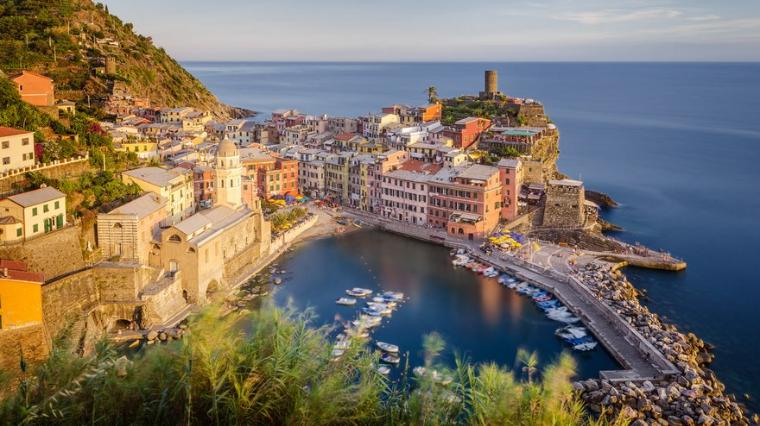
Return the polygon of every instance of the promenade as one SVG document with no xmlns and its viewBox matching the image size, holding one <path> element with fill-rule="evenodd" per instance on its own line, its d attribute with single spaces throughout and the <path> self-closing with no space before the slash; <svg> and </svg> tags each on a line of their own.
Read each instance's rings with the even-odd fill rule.
<svg viewBox="0 0 760 426">
<path fill-rule="evenodd" d="M 479 246 L 482 241 L 468 241 L 449 237 L 445 231 L 391 221 L 368 213 L 345 208 L 344 213 L 380 229 L 453 248 L 462 248 L 468 250 L 472 256 L 518 278 L 552 293 L 582 320 L 585 325 L 622 366 L 623 370 L 601 371 L 600 377 L 612 381 L 635 381 L 654 380 L 673 375 L 678 373 L 677 368 L 639 332 L 606 304 L 600 300 L 582 283 L 570 275 L 569 269 L 546 267 L 507 255 L 489 255 L 479 250 Z"/>
</svg>

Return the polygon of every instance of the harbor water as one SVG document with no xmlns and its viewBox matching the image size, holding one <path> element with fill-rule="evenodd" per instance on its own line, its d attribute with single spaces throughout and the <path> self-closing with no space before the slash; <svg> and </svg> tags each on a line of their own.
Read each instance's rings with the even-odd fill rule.
<svg viewBox="0 0 760 426">
<path fill-rule="evenodd" d="M 443 247 L 379 231 L 363 230 L 342 236 L 305 242 L 279 260 L 277 270 L 286 270 L 284 283 L 276 287 L 274 295 L 277 304 L 283 306 L 290 304 L 300 310 L 311 307 L 317 316 L 314 325 L 336 325 L 336 333 L 344 321 L 356 318 L 368 299 L 359 299 L 354 307 L 336 305 L 336 299 L 346 295 L 345 290 L 360 287 L 371 289 L 377 294 L 382 291 L 402 291 L 407 299 L 370 334 L 373 339 L 398 345 L 400 354 L 408 353 L 410 367 L 423 365 L 422 337 L 426 334 L 437 331 L 448 344 L 441 360 L 453 367 L 456 354 L 474 362 L 495 362 L 510 368 L 514 366 L 517 349 L 522 348 L 537 352 L 542 365 L 546 365 L 570 347 L 554 335 L 555 330 L 565 324 L 549 320 L 530 299 L 498 283 L 496 278 L 487 278 L 461 267 L 452 266 L 448 250 Z M 573 352 L 580 377 L 596 377 L 599 370 L 619 368 L 615 360 L 601 347 L 589 352 Z"/>
</svg>

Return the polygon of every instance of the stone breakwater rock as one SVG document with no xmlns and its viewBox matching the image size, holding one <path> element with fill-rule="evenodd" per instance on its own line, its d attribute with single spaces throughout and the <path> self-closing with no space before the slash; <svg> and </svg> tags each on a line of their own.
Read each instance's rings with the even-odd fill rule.
<svg viewBox="0 0 760 426">
<path fill-rule="evenodd" d="M 749 425 L 749 420 L 733 396 L 724 395 L 725 387 L 707 366 L 713 359 L 708 345 L 692 333 L 684 334 L 678 331 L 675 326 L 663 322 L 659 317 L 640 304 L 638 298 L 639 293 L 620 271 L 612 271 L 609 266 L 591 263 L 578 273 L 578 277 L 598 298 L 609 306 L 634 327 L 678 369 L 679 373 L 664 380 L 636 382 L 610 382 L 605 380 L 591 379 L 574 383 L 574 387 L 592 411 L 599 412 L 601 407 L 630 419 L 631 424 L 668 425 Z"/>
</svg>

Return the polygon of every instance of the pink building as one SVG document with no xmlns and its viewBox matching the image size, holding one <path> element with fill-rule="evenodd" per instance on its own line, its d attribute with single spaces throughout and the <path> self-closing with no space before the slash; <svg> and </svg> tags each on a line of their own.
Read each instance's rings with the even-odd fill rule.
<svg viewBox="0 0 760 426">
<path fill-rule="evenodd" d="M 403 163 L 395 170 L 390 171 L 382 175 L 381 194 L 381 213 L 383 217 L 403 222 L 419 225 L 427 225 L 427 218 L 429 185 L 427 181 L 441 169 L 443 165 L 427 163 L 412 159 Z"/>
<path fill-rule="evenodd" d="M 505 158 L 498 162 L 497 167 L 499 170 L 499 177 L 502 188 L 502 198 L 501 218 L 505 220 L 510 221 L 516 218 L 518 214 L 518 198 L 522 184 L 522 161 L 518 158 L 513 159 Z"/>
</svg>

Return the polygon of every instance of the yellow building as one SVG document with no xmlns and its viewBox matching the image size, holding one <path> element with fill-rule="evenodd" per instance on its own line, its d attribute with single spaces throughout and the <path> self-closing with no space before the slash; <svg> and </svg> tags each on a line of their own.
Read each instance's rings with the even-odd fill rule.
<svg viewBox="0 0 760 426">
<path fill-rule="evenodd" d="M 65 194 L 52 187 L 44 187 L 39 189 L 10 196 L 0 201 L 0 237 L 0 241 L 10 242 L 23 240 L 57 230 L 66 226 L 66 198 Z"/>
<path fill-rule="evenodd" d="M 147 160 L 158 157 L 157 143 L 155 142 L 143 140 L 125 140 L 115 147 L 115 151 L 122 152 L 133 152 L 137 155 L 138 159 Z"/>
<path fill-rule="evenodd" d="M 0 331 L 42 323 L 42 294 L 41 285 L 45 281 L 41 273 L 29 272 L 23 262 L 4 260 L 0 260 Z"/>
<path fill-rule="evenodd" d="M 127 184 L 134 183 L 147 192 L 154 192 L 167 200 L 168 221 L 172 224 L 181 221 L 194 213 L 195 207 L 193 174 L 191 170 L 182 168 L 165 169 L 158 167 L 144 167 L 123 172 L 122 179 Z"/>
</svg>

